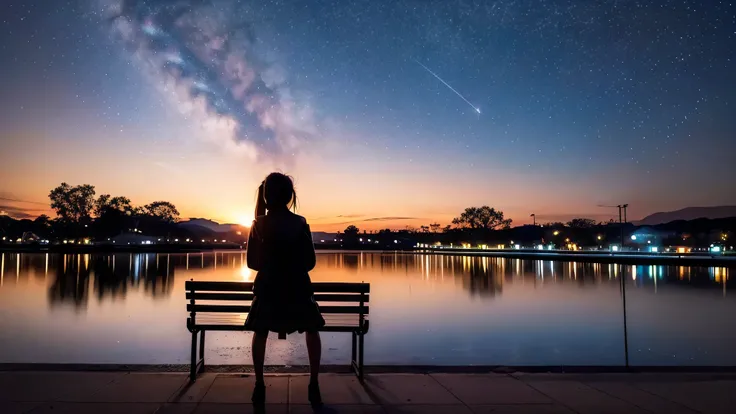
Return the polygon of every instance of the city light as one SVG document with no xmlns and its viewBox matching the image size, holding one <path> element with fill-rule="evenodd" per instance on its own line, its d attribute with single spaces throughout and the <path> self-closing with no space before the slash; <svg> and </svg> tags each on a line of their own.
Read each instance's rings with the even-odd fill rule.
<svg viewBox="0 0 736 414">
<path fill-rule="evenodd" d="M 603 237 L 600 235 L 598 235 L 597 238 L 597 240 L 600 240 L 598 241 L 602 240 Z"/>
<path fill-rule="evenodd" d="M 636 239 L 637 241 L 637 237 L 636 235 L 632 235 L 631 238 L 631 240 L 635 241 Z"/>
<path fill-rule="evenodd" d="M 561 233 L 560 232 L 556 230 L 556 231 L 553 232 L 554 237 L 555 236 L 557 236 Z"/>
</svg>

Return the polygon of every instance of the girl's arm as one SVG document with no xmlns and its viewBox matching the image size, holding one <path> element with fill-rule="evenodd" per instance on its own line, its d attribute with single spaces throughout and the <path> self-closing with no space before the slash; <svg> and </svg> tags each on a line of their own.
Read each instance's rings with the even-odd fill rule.
<svg viewBox="0 0 736 414">
<path fill-rule="evenodd" d="M 262 263 L 261 262 L 261 239 L 257 232 L 257 227 L 255 219 L 251 226 L 251 227 L 247 243 L 247 266 L 251 269 L 257 271 L 261 270 Z"/>
<path fill-rule="evenodd" d="M 315 268 L 316 262 L 316 257 L 311 231 L 309 225 L 305 222 L 305 229 L 302 235 L 302 244 L 304 263 L 306 271 L 310 271 Z"/>
</svg>

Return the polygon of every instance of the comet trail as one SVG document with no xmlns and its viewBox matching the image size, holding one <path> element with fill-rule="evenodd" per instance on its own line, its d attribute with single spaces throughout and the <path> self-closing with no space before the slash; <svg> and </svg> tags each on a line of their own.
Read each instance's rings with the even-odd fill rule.
<svg viewBox="0 0 736 414">
<path fill-rule="evenodd" d="M 475 110 L 479 115 L 481 112 L 479 108 L 475 106 L 461 94 L 455 89 L 435 73 L 426 66 L 417 60 L 415 58 L 414 61 L 424 68 L 427 71 L 445 85 Z"/>
</svg>

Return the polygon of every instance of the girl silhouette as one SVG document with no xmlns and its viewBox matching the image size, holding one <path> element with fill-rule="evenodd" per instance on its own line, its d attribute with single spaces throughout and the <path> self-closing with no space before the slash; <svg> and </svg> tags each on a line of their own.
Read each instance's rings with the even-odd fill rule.
<svg viewBox="0 0 736 414">
<path fill-rule="evenodd" d="M 265 400 L 265 387 L 263 371 L 266 344 L 269 331 L 279 333 L 280 338 L 294 332 L 305 332 L 310 368 L 310 383 L 308 387 L 308 398 L 313 405 L 321 405 L 321 396 L 318 383 L 318 377 L 321 355 L 321 340 L 318 332 L 325 322 L 314 299 L 309 273 L 315 266 L 316 258 L 310 229 L 305 218 L 290 211 L 296 209 L 297 200 L 292 178 L 280 173 L 270 173 L 258 188 L 255 214 L 247 244 L 247 266 L 258 272 L 254 281 L 254 300 L 244 326 L 255 332 L 252 341 L 252 356 L 256 379 L 252 400 L 254 404 L 263 404 Z"/>
</svg>

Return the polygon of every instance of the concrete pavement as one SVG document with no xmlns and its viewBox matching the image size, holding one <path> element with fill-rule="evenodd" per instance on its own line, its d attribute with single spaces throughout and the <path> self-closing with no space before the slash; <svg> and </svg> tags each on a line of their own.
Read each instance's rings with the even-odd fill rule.
<svg viewBox="0 0 736 414">
<path fill-rule="evenodd" d="M 368 374 L 363 385 L 350 374 L 323 374 L 320 380 L 325 407 L 319 412 L 328 413 L 426 413 L 431 414 L 500 413 L 581 413 L 672 413 L 736 413 L 736 377 L 732 374 L 437 374 Z M 249 399 L 254 383 L 252 374 L 205 373 L 191 386 L 185 373 L 67 372 L 0 371 L 0 414 L 90 413 L 173 414 L 196 414 L 255 413 Z M 266 413 L 312 413 L 306 394 L 308 376 L 301 374 L 274 374 L 266 376 L 267 398 Z"/>
</svg>

